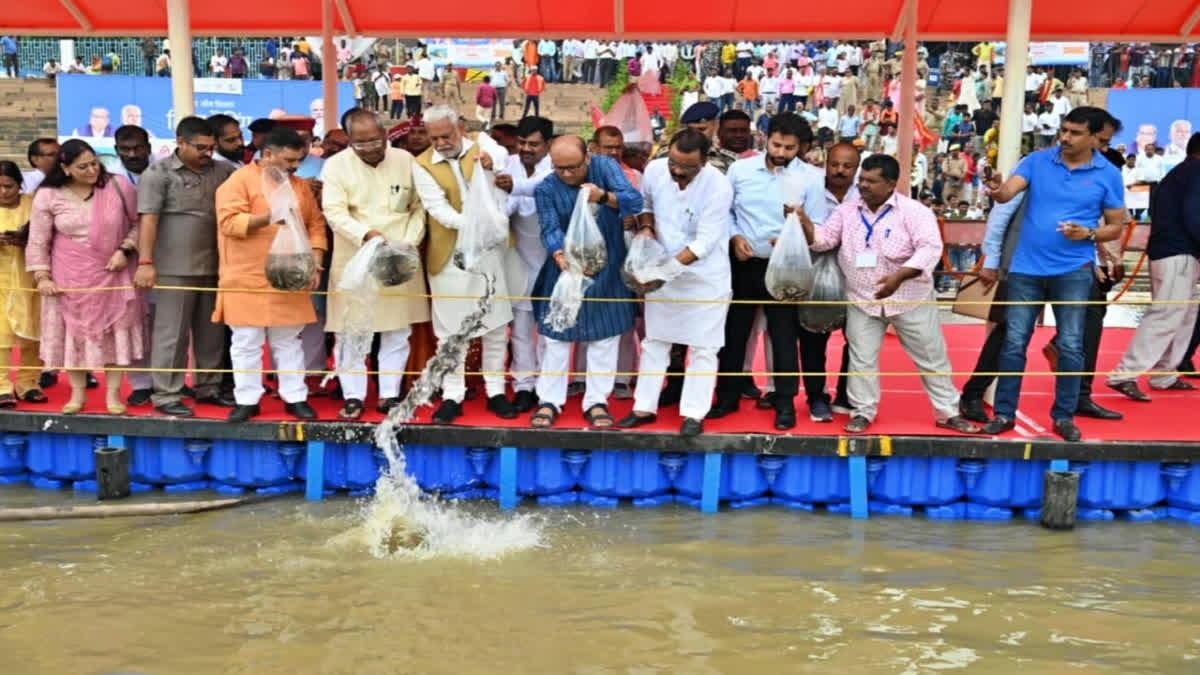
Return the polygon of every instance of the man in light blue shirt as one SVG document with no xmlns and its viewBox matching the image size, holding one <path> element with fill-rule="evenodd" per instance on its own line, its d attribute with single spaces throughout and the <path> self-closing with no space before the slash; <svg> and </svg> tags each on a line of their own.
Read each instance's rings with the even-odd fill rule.
<svg viewBox="0 0 1200 675">
<path fill-rule="evenodd" d="M 18 47 L 17 40 L 12 36 L 6 35 L 0 38 L 0 50 L 3 54 L 3 65 L 9 78 L 15 78 L 19 76 Z"/>
<path fill-rule="evenodd" d="M 1024 192 L 1026 203 L 1007 279 L 1008 300 L 1028 303 L 1005 308 L 1005 335 L 999 358 L 999 371 L 1011 373 L 998 379 L 994 418 L 982 431 L 991 435 L 1014 429 L 1026 352 L 1042 301 L 1088 301 L 1093 282 L 1096 243 L 1117 239 L 1126 216 L 1121 174 L 1098 150 L 1098 138 L 1106 129 L 1119 130 L 1120 123 L 1103 109 L 1081 105 L 1062 119 L 1058 145 L 1029 155 L 1003 184 L 995 174 L 987 181 L 994 200 L 1002 204 Z M 1079 303 L 1053 306 L 1057 327 L 1058 372 L 1078 373 L 1084 368 L 1084 333 L 1086 306 Z M 1080 375 L 1057 375 L 1055 400 L 1051 412 L 1054 429 L 1064 440 L 1079 441 L 1082 435 L 1072 421 L 1080 401 Z M 985 267 L 979 274 L 984 283 L 996 282 L 996 268 Z M 1097 227 L 1102 216 L 1106 224 Z M 994 251 L 994 241 L 987 246 Z"/>
<path fill-rule="evenodd" d="M 552 40 L 541 40 L 538 44 L 539 64 L 541 73 L 548 83 L 558 81 L 559 67 L 557 56 L 557 44 Z"/>
<path fill-rule="evenodd" d="M 508 73 L 501 62 L 497 61 L 493 69 L 490 74 L 491 79 L 490 84 L 496 91 L 496 101 L 491 112 L 491 120 L 504 119 L 506 107 L 506 92 L 509 82 Z"/>
<path fill-rule="evenodd" d="M 767 265 L 776 240 L 785 226 L 785 211 L 795 211 L 800 218 L 822 223 L 828 211 L 824 193 L 824 173 L 801 160 L 813 141 L 812 128 L 800 117 L 789 112 L 774 117 L 768 126 L 766 154 L 737 161 L 729 169 L 728 176 L 734 192 L 732 211 L 734 220 L 731 230 L 731 269 L 734 300 L 773 301 L 765 285 Z M 725 341 L 719 356 L 721 373 L 742 373 L 747 343 L 756 310 L 761 306 L 766 315 L 775 371 L 798 373 L 798 319 L 795 305 L 771 304 L 757 305 L 749 302 L 731 304 L 725 326 Z M 799 378 L 795 376 L 775 376 L 775 393 L 772 404 L 776 412 L 775 427 L 781 431 L 796 425 L 794 398 L 798 394 Z M 707 417 L 716 419 L 737 411 L 742 393 L 751 382 L 750 375 L 721 375 L 717 385 L 717 401 Z"/>
</svg>

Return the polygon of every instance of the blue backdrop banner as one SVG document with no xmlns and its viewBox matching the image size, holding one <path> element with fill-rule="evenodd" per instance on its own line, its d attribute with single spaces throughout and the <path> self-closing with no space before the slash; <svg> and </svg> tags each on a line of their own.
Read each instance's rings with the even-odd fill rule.
<svg viewBox="0 0 1200 675">
<path fill-rule="evenodd" d="M 1156 89 L 1141 89 L 1109 90 L 1107 96 L 1107 110 L 1121 121 L 1124 127 L 1113 139 L 1113 147 L 1124 143 L 1126 154 L 1143 153 L 1145 145 L 1150 144 L 1164 148 L 1164 165 L 1168 171 L 1185 158 L 1187 143 L 1194 129 L 1200 130 L 1200 89 L 1168 88 Z"/>
<path fill-rule="evenodd" d="M 101 152 L 112 146 L 112 135 L 122 124 L 135 124 L 147 129 L 156 152 L 173 145 L 177 120 L 173 106 L 171 84 L 168 78 L 110 75 L 60 75 L 57 84 L 58 110 L 58 133 L 61 140 L 74 137 L 87 139 Z M 238 119 L 249 139 L 247 127 L 254 119 L 294 115 L 312 116 L 317 120 L 315 136 L 324 135 L 322 85 L 320 81 L 197 78 L 195 82 L 195 113 L 202 117 L 223 113 Z M 338 115 L 354 106 L 352 83 L 338 83 Z"/>
</svg>

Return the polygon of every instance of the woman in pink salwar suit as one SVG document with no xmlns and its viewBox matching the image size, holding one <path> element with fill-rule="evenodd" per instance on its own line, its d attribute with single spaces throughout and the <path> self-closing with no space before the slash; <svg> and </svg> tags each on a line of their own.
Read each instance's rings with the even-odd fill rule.
<svg viewBox="0 0 1200 675">
<path fill-rule="evenodd" d="M 74 138 L 61 146 L 56 167 L 46 176 L 34 197 L 25 267 L 33 274 L 42 297 L 40 354 L 47 368 L 68 368 L 72 394 L 62 413 L 71 414 L 81 411 L 86 401 L 86 372 L 103 368 L 106 373 L 106 407 L 112 415 L 126 412 L 120 398 L 121 368 L 143 357 L 148 348 L 143 319 L 147 307 L 131 282 L 137 259 L 137 193 L 127 179 L 107 173 L 87 143 Z M 70 291 L 99 288 L 106 290 Z"/>
</svg>

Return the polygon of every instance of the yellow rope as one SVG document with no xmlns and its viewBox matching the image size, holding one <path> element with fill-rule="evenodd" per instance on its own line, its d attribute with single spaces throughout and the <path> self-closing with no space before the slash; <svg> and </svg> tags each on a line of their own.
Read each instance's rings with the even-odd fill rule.
<svg viewBox="0 0 1200 675">
<path fill-rule="evenodd" d="M 808 372 L 766 371 L 738 372 L 694 372 L 680 373 L 625 371 L 463 371 L 459 374 L 467 376 L 557 376 L 561 377 L 580 376 L 626 377 L 684 375 L 714 377 L 724 376 L 781 377 L 823 376 L 875 377 L 880 376 L 972 376 L 997 377 L 1014 375 L 1025 376 L 1083 376 L 1106 375 L 1133 376 L 1143 375 L 1154 376 L 1178 375 L 1180 370 L 1160 371 L 1023 371 L 1019 373 L 988 371 L 869 371 L 842 373 L 838 371 Z M 230 373 L 261 374 L 338 375 L 336 371 L 329 370 L 263 369 L 202 369 L 111 366 L 104 368 L 72 367 L 64 368 L 49 368 L 42 366 L 21 366 L 13 365 L 8 370 L 54 370 L 91 372 L 106 370 L 112 370 L 130 373 L 157 373 L 225 374 Z M 421 371 L 395 370 L 354 370 L 342 374 L 367 375 L 419 375 Z"/>
<path fill-rule="evenodd" d="M 715 299 L 657 298 L 595 298 L 585 297 L 582 301 L 605 303 L 636 303 L 647 302 L 673 304 L 741 304 L 764 305 L 839 305 L 872 306 L 881 305 L 898 306 L 948 305 L 951 301 L 933 300 L 899 300 L 891 299 L 860 301 L 850 300 L 802 301 Z M 1104 300 L 1067 301 L 1063 300 L 1022 301 L 1010 300 L 954 300 L 953 305 L 1036 305 L 1181 305 L 1200 304 L 1200 299 L 1172 300 L 1151 300 L 1109 302 Z M 187 286 L 156 286 L 151 290 L 162 291 L 179 291 L 266 294 L 293 294 L 298 292 L 273 289 L 237 289 Z M 478 300 L 481 296 L 473 295 L 414 293 L 394 294 L 383 292 L 382 298 L 408 298 Z M 90 287 L 59 290 L 64 293 L 87 293 L 131 289 L 130 285 L 115 287 Z M 517 295 L 496 295 L 494 299 L 513 301 L 549 301 L 550 297 Z M 6 287 L 0 285 L 0 292 L 38 292 L 36 288 Z M 346 295 L 350 293 L 335 291 L 308 291 L 313 295 Z"/>
</svg>

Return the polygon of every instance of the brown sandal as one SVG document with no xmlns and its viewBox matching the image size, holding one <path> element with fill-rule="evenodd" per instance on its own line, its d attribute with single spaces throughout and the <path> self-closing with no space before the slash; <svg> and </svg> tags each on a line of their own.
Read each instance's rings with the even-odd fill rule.
<svg viewBox="0 0 1200 675">
<path fill-rule="evenodd" d="M 360 419 L 364 411 L 364 406 L 363 401 L 356 399 L 347 399 L 344 405 L 338 414 L 338 419 L 346 421 L 354 421 Z"/>
<path fill-rule="evenodd" d="M 937 421 L 936 427 L 947 429 L 966 434 L 977 434 L 981 432 L 981 428 L 960 415 L 957 415 L 944 420 Z"/>
<path fill-rule="evenodd" d="M 538 407 L 530 418 L 531 427 L 536 428 L 549 428 L 554 426 L 560 414 L 559 408 L 552 403 L 542 402 Z"/>
<path fill-rule="evenodd" d="M 606 404 L 601 403 L 593 406 L 583 413 L 585 419 L 593 429 L 602 430 L 613 428 L 615 424 L 615 420 L 609 412 Z M 599 424 L 606 421 L 606 424 Z"/>
</svg>

